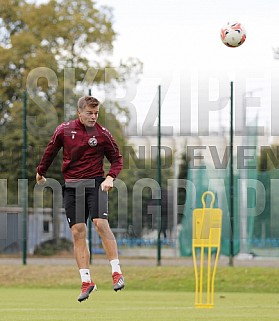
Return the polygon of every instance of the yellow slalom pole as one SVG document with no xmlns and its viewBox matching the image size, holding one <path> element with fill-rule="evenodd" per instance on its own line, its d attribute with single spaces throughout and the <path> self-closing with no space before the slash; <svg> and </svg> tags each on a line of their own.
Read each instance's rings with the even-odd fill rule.
<svg viewBox="0 0 279 321">
<path fill-rule="evenodd" d="M 200 305 L 203 301 L 203 274 L 204 258 L 204 247 L 201 247 L 201 251 L 200 266 L 200 285 L 199 290 L 200 294 L 199 303 Z"/>
<path fill-rule="evenodd" d="M 194 266 L 195 280 L 195 304 L 198 304 L 198 294 L 199 280 L 198 269 L 196 255 L 196 251 L 194 247 L 192 251 L 193 257 Z"/>
<path fill-rule="evenodd" d="M 211 304 L 211 248 L 209 245 L 208 250 L 208 263 L 207 270 L 208 268 L 207 275 L 207 304 Z"/>
<path fill-rule="evenodd" d="M 218 247 L 217 246 L 217 251 L 215 259 L 213 271 L 211 283 L 212 295 L 212 306 L 214 303 L 214 290 L 215 278 L 217 267 L 218 262 L 220 253 L 220 243 Z"/>
</svg>

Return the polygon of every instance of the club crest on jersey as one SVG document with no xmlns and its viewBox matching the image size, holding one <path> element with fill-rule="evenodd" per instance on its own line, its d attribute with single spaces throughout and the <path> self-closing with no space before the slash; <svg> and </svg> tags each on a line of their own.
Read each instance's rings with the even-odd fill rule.
<svg viewBox="0 0 279 321">
<path fill-rule="evenodd" d="M 72 137 L 73 140 L 75 138 L 75 134 L 78 132 L 75 131 L 71 131 Z"/>
<path fill-rule="evenodd" d="M 98 142 L 96 138 L 95 137 L 94 135 L 93 137 L 88 140 L 88 142 L 89 146 L 94 147 L 98 144 Z"/>
</svg>

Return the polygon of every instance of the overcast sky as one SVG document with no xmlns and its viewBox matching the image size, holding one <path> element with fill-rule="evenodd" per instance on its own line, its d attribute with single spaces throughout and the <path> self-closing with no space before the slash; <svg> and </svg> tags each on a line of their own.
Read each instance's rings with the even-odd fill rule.
<svg viewBox="0 0 279 321">
<path fill-rule="evenodd" d="M 229 62 L 253 66 L 256 62 L 266 63 L 272 59 L 272 46 L 279 45 L 279 41 L 274 36 L 279 27 L 278 17 L 279 9 L 279 2 L 275 0 L 238 0 L 232 1 L 214 0 L 210 1 L 204 0 L 143 0 L 139 1 L 115 0 L 99 0 L 98 4 L 105 4 L 114 8 L 114 27 L 119 34 L 118 39 L 115 43 L 114 55 L 116 59 L 121 57 L 136 56 L 144 61 L 146 69 L 155 69 L 164 67 L 169 69 L 185 67 L 208 68 L 208 64 L 218 68 L 228 68 L 222 64 Z M 220 40 L 220 28 L 229 21 L 240 21 L 247 30 L 247 40 L 245 46 L 234 50 L 223 46 Z"/>
<path fill-rule="evenodd" d="M 229 127 L 230 113 L 229 103 L 230 81 L 234 81 L 235 93 L 235 113 L 236 123 L 244 126 L 259 118 L 259 125 L 265 127 L 264 132 L 268 134 L 272 125 L 271 120 L 275 118 L 276 102 L 279 106 L 279 80 L 279 60 L 275 60 L 272 48 L 279 47 L 279 0 L 236 0 L 232 1 L 214 0 L 143 0 L 139 1 L 127 0 L 97 0 L 97 5 L 107 5 L 113 8 L 114 17 L 113 26 L 118 35 L 117 39 L 114 43 L 114 51 L 110 58 L 117 67 L 120 60 L 130 57 L 137 57 L 143 62 L 144 68 L 141 81 L 137 86 L 129 88 L 127 93 L 117 93 L 116 98 L 130 107 L 133 117 L 130 128 L 138 135 L 151 133 L 147 128 L 156 126 L 157 105 L 156 104 L 158 85 L 162 87 L 162 127 L 170 126 L 175 133 L 207 131 L 213 132 Z M 247 39 L 241 47 L 229 48 L 222 44 L 220 37 L 220 29 L 228 22 L 241 22 L 247 33 Z M 246 114 L 245 124 L 240 124 Z M 245 106 L 245 112 L 241 111 L 241 106 Z M 100 92 L 100 99 L 105 99 Z M 163 127 L 163 132 L 170 130 Z"/>
<path fill-rule="evenodd" d="M 117 64 L 121 58 L 137 57 L 144 63 L 144 71 L 142 81 L 137 87 L 133 100 L 129 95 L 129 104 L 134 106 L 137 112 L 137 119 L 138 133 L 144 132 L 143 125 L 148 117 L 154 118 L 150 112 L 157 89 L 158 84 L 162 85 L 163 98 L 162 113 L 162 125 L 170 125 L 179 131 L 183 110 L 191 108 L 191 131 L 198 130 L 198 109 L 205 100 L 209 101 L 205 110 L 223 108 L 221 112 L 217 111 L 209 111 L 209 125 L 211 131 L 218 130 L 219 126 L 229 126 L 229 106 L 224 106 L 228 101 L 230 80 L 234 81 L 238 97 L 235 102 L 241 104 L 241 97 L 248 97 L 248 103 L 255 106 L 246 108 L 247 122 L 259 115 L 261 125 L 269 127 L 271 118 L 271 99 L 270 90 L 272 78 L 279 74 L 278 66 L 279 62 L 274 59 L 272 48 L 279 46 L 279 36 L 276 36 L 279 29 L 279 1 L 273 0 L 237 0 L 233 1 L 213 0 L 143 0 L 139 1 L 115 0 L 99 0 L 98 3 L 108 5 L 114 8 L 114 27 L 119 36 L 114 44 L 113 61 Z M 228 22 L 240 21 L 248 32 L 246 41 L 240 48 L 229 48 L 222 44 L 220 37 L 220 28 Z M 252 101 L 249 96 L 258 97 L 258 100 Z"/>
</svg>

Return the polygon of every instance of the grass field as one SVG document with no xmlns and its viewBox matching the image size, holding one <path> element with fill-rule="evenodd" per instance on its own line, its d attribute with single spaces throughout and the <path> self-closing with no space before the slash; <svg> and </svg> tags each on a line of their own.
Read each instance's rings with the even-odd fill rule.
<svg viewBox="0 0 279 321">
<path fill-rule="evenodd" d="M 73 320 L 78 321 L 97 320 L 112 321 L 154 321 L 165 320 L 178 321 L 183 320 L 200 321 L 204 320 L 217 321 L 229 321 L 233 320 L 242 321 L 278 321 L 279 309 L 279 294 L 224 293 L 216 295 L 215 306 L 213 309 L 196 309 L 193 305 L 193 293 L 188 292 L 158 291 L 142 291 L 127 290 L 116 293 L 108 290 L 99 290 L 93 293 L 87 301 L 80 303 L 76 302 L 77 290 L 69 289 L 49 289 L 43 288 L 31 289 L 29 288 L 25 289 L 21 288 L 17 289 L 8 288 L 0 293 L 0 320 L 7 321 L 69 321 Z"/>
<path fill-rule="evenodd" d="M 130 266 L 124 268 L 127 285 L 125 290 L 116 293 L 111 289 L 110 270 L 109 266 L 92 266 L 95 281 L 98 285 L 98 291 L 93 293 L 87 301 L 79 303 L 76 299 L 79 292 L 80 282 L 77 270 L 74 266 L 0 266 L 0 321 L 83 321 L 92 320 L 135 321 L 139 320 L 150 321 L 168 320 L 175 321 L 185 320 L 194 321 L 232 321 L 278 321 L 279 309 L 279 270 L 274 268 L 218 268 L 216 278 L 215 305 L 213 309 L 198 309 L 194 307 L 194 285 L 193 272 L 191 268 L 177 267 L 138 267 Z"/>
</svg>

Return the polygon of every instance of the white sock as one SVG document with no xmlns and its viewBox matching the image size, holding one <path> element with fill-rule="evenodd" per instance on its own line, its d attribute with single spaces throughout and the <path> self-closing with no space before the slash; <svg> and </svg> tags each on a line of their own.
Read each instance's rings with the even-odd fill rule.
<svg viewBox="0 0 279 321">
<path fill-rule="evenodd" d="M 90 272 L 89 269 L 81 269 L 79 270 L 82 282 L 87 282 L 87 283 L 91 282 Z"/>
<path fill-rule="evenodd" d="M 110 262 L 112 270 L 112 274 L 115 272 L 120 273 L 118 274 L 122 274 L 119 261 L 118 259 L 113 259 L 115 260 L 111 260 Z"/>
</svg>

